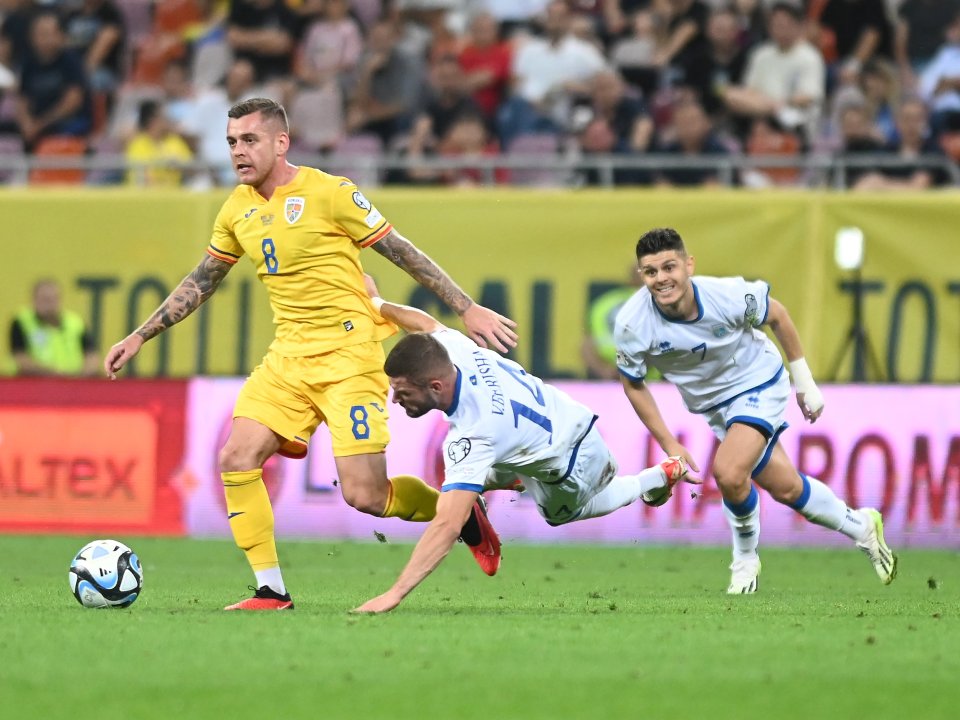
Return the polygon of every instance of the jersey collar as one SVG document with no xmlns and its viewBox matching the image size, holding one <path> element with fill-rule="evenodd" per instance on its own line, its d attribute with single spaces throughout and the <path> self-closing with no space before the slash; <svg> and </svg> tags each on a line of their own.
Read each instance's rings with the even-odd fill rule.
<svg viewBox="0 0 960 720">
<path fill-rule="evenodd" d="M 702 319 L 704 313 L 702 303 L 700 297 L 699 290 L 696 284 L 692 282 L 695 300 L 697 308 L 697 315 L 694 319 L 690 320 L 675 319 L 665 314 L 653 298 L 651 293 L 651 300 L 657 312 L 668 322 L 680 324 L 691 324 L 697 322 Z"/>
<path fill-rule="evenodd" d="M 457 410 L 459 403 L 462 380 L 462 374 L 460 368 L 455 366 L 456 367 L 457 375 L 453 398 L 451 405 L 444 411 L 447 416 L 452 416 Z"/>
</svg>

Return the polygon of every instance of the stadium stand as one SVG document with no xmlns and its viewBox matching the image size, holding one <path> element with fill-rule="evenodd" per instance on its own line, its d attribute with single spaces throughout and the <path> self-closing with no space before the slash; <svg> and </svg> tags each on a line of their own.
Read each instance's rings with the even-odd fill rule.
<svg viewBox="0 0 960 720">
<path fill-rule="evenodd" d="M 159 99 L 179 131 L 197 126 L 190 114 L 209 118 L 209 92 L 221 92 L 235 56 L 250 56 L 250 37 L 238 39 L 236 28 L 253 16 L 281 18 L 294 46 L 282 55 L 293 59 L 289 76 L 255 67 L 257 85 L 243 96 L 262 94 L 284 101 L 290 113 L 292 138 L 300 161 L 357 173 L 367 182 L 413 183 L 411 169 L 420 159 L 406 152 L 418 117 L 428 111 L 435 68 L 454 59 L 463 69 L 464 89 L 472 93 L 488 124 L 492 139 L 480 162 L 441 152 L 444 168 L 475 172 L 480 182 L 529 185 L 652 184 L 660 172 L 692 167 L 690 154 L 661 154 L 677 145 L 673 110 L 696 100 L 706 111 L 718 146 L 729 152 L 702 156 L 699 166 L 714 169 L 701 175 L 739 186 L 846 186 L 849 166 L 868 167 L 873 153 L 893 167 L 902 155 L 894 121 L 903 103 L 921 98 L 930 114 L 921 156 L 902 160 L 905 167 L 923 166 L 952 186 L 960 179 L 959 93 L 946 82 L 932 90 L 921 84 L 924 68 L 939 58 L 960 57 L 960 24 L 951 1 L 938 5 L 939 25 L 926 21 L 921 0 L 619 0 L 617 13 L 601 11 L 607 3 L 564 0 L 522 4 L 529 12 L 503 14 L 503 3 L 486 0 L 450 0 L 424 3 L 411 0 L 338 0 L 328 15 L 325 2 L 297 0 L 101 0 L 103 17 L 123 16 L 123 78 L 116 89 L 91 87 L 92 126 L 86 138 L 90 154 L 70 153 L 64 178 L 78 179 L 77 163 L 89 159 L 85 181 L 104 185 L 125 175 L 118 148 L 130 139 L 141 102 Z M 762 47 L 766 57 L 787 63 L 794 47 L 802 47 L 808 73 L 811 53 L 822 61 L 825 96 L 813 106 L 786 87 L 769 95 L 750 94 L 749 59 Z M 601 123 L 595 106 L 594 78 L 558 67 L 568 60 L 593 53 L 604 59 L 603 79 L 615 73 L 626 90 L 622 110 L 649 114 L 654 126 L 648 141 L 633 143 L 622 132 L 632 121 L 607 109 Z M 393 110 L 367 98 L 362 122 L 356 122 L 357 82 L 383 90 L 396 80 L 396 68 L 376 67 L 377 45 L 368 44 L 372 32 L 382 35 L 386 23 L 396 38 L 392 57 L 403 58 L 403 109 L 392 115 L 388 133 L 368 113 Z M 59 10 L 69 37 L 70 3 L 4 2 L 0 39 L 0 70 L 17 77 L 24 25 L 32 12 Z M 0 90 L 0 134 L 18 133 L 17 99 L 30 91 L 19 80 Z M 845 149 L 840 118 L 853 107 L 863 110 L 867 123 L 854 155 Z M 197 152 L 202 137 L 185 132 L 197 159 L 190 177 L 210 176 L 216 184 L 230 184 L 230 174 L 214 170 L 210 152 Z M 13 183 L 20 157 L 6 138 L 0 179 Z M 169 97 L 167 68 L 172 63 L 187 70 L 186 86 L 177 98 Z M 800 20 L 804 37 L 775 50 L 789 19 Z M 57 156 L 45 145 L 39 177 L 47 177 Z M 621 134 L 615 148 L 605 153 L 606 128 Z M 515 116 L 519 97 L 532 124 L 529 128 Z M 32 167 L 40 153 L 28 143 L 27 165 Z M 355 38 L 359 28 L 363 48 L 358 63 Z M 552 71 L 529 78 L 532 56 L 535 72 Z M 370 132 L 380 132 L 380 143 L 370 141 Z"/>
</svg>

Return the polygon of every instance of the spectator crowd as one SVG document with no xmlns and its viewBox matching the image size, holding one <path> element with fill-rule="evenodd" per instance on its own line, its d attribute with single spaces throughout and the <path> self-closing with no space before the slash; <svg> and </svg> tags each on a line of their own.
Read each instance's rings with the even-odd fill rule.
<svg viewBox="0 0 960 720">
<path fill-rule="evenodd" d="M 491 174 L 470 166 L 472 159 L 535 153 L 575 158 L 673 156 L 684 162 L 615 167 L 616 184 L 698 186 L 721 183 L 718 158 L 751 156 L 784 159 L 784 163 L 758 163 L 736 175 L 735 182 L 752 187 L 805 184 L 801 159 L 815 155 L 855 160 L 843 183 L 852 189 L 926 188 L 951 184 L 960 155 L 960 0 L 0 0 L 0 154 L 125 156 L 126 172 L 34 169 L 30 180 L 203 187 L 233 183 L 224 135 L 227 109 L 239 100 L 260 95 L 277 99 L 287 106 L 295 155 L 314 158 L 331 171 L 356 166 L 358 157 L 403 158 L 385 175 L 357 180 L 453 185 L 524 182 L 532 173 L 504 167 Z M 601 181 L 587 161 L 573 181 L 588 184 Z M 432 158 L 460 158 L 453 169 L 428 161 Z"/>
</svg>

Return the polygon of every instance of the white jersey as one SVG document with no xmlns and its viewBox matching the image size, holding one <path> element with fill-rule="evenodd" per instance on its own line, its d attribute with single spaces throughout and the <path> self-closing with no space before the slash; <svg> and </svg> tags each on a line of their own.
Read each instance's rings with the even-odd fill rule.
<svg viewBox="0 0 960 720">
<path fill-rule="evenodd" d="M 575 450 L 595 421 L 595 415 L 585 406 L 525 371 L 520 365 L 489 350 L 479 348 L 463 334 L 451 329 L 442 329 L 432 335 L 444 346 L 457 370 L 457 383 L 452 406 L 446 410 L 451 426 L 444 442 L 445 479 L 442 490 L 462 489 L 480 492 L 496 487 L 495 472 L 521 474 L 534 479 L 552 480 L 569 473 L 575 459 Z"/>
<path fill-rule="evenodd" d="M 688 321 L 670 319 L 661 312 L 647 288 L 640 289 L 618 312 L 615 329 L 618 368 L 623 375 L 634 381 L 643 380 L 648 365 L 657 368 L 667 380 L 676 385 L 688 410 L 697 413 L 708 412 L 742 394 L 774 383 L 786 372 L 779 352 L 774 344 L 759 327 L 765 323 L 768 311 L 769 285 L 762 281 L 747 281 L 740 277 L 719 278 L 703 276 L 692 279 L 698 313 L 696 319 Z"/>
</svg>

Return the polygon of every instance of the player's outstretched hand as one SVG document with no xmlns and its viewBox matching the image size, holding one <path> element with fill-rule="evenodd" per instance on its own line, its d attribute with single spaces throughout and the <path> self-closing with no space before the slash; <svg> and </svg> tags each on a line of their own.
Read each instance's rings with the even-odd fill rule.
<svg viewBox="0 0 960 720">
<path fill-rule="evenodd" d="M 824 408 L 824 400 L 822 392 L 815 386 L 814 386 L 806 392 L 797 392 L 796 397 L 799 406 L 805 419 L 812 424 L 821 416 Z"/>
<path fill-rule="evenodd" d="M 143 344 L 144 340 L 137 334 L 132 334 L 116 344 L 107 352 L 104 362 L 104 369 L 107 376 L 112 380 L 116 380 L 116 373 L 132 358 L 138 353 Z"/>
<path fill-rule="evenodd" d="M 681 457 L 690 470 L 699 474 L 700 470 L 689 449 L 678 443 L 674 443 L 663 448 L 669 457 Z M 688 480 L 684 480 L 688 482 L 700 482 L 697 480 Z"/>
<path fill-rule="evenodd" d="M 489 309 L 474 303 L 461 316 L 469 337 L 481 347 L 487 348 L 488 344 L 501 353 L 505 353 L 517 345 L 518 336 L 513 330 L 516 326 L 516 322 Z"/>
<path fill-rule="evenodd" d="M 387 592 L 368 601 L 351 611 L 353 614 L 376 614 L 389 612 L 400 604 L 401 599 L 396 597 L 393 593 Z"/>
</svg>

